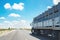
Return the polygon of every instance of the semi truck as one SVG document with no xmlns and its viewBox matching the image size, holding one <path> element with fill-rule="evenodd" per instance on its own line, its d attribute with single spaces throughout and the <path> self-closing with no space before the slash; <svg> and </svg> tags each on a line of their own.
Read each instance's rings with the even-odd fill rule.
<svg viewBox="0 0 60 40">
<path fill-rule="evenodd" d="M 56 5 L 52 6 L 52 8 L 50 8 L 36 17 L 33 18 L 33 22 L 31 23 L 32 29 L 31 30 L 32 34 L 36 34 L 37 35 L 38 34 L 50 36 L 55 39 L 56 38 L 58 39 L 56 40 L 60 40 L 60 3 L 59 3 Z"/>
</svg>

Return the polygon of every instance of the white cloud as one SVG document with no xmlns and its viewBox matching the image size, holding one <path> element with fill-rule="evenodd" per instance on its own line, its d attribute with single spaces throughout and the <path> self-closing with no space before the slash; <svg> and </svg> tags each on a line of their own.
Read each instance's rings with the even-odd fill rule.
<svg viewBox="0 0 60 40">
<path fill-rule="evenodd" d="M 5 17 L 0 17 L 0 19 L 5 19 Z"/>
<path fill-rule="evenodd" d="M 4 21 L 3 23 L 0 23 L 0 29 L 1 27 L 4 28 L 10 28 L 8 27 L 15 28 L 31 28 L 30 23 L 28 21 L 24 20 L 20 20 L 18 21 L 10 21 L 12 22 L 8 21 Z"/>
<path fill-rule="evenodd" d="M 50 9 L 51 7 L 52 6 L 47 6 L 47 9 Z"/>
<path fill-rule="evenodd" d="M 22 17 L 20 15 L 15 13 L 12 13 L 7 16 L 14 17 Z"/>
<path fill-rule="evenodd" d="M 4 28 L 4 26 L 1 22 L 0 24 L 0 29 L 3 28 Z"/>
<path fill-rule="evenodd" d="M 23 10 L 24 8 L 24 3 L 18 3 L 20 4 L 13 3 L 15 4 L 11 7 L 14 9 L 19 10 Z"/>
<path fill-rule="evenodd" d="M 60 0 L 53 0 L 53 4 L 56 5 L 60 2 Z"/>
<path fill-rule="evenodd" d="M 11 23 L 8 21 L 4 21 L 4 23 Z"/>
<path fill-rule="evenodd" d="M 24 8 L 24 3 L 17 3 L 19 4 L 15 3 L 11 6 L 9 3 L 6 3 L 4 6 L 5 9 L 11 9 L 18 10 L 22 11 Z"/>
<path fill-rule="evenodd" d="M 60 0 L 53 0 L 53 4 L 56 5 L 60 2 Z M 47 6 L 47 9 L 50 9 L 51 7 L 52 6 Z"/>
<path fill-rule="evenodd" d="M 10 9 L 11 7 L 12 6 L 8 3 L 7 2 L 4 6 L 5 9 Z"/>
<path fill-rule="evenodd" d="M 25 20 L 21 20 L 22 23 L 26 23 L 26 21 Z"/>
</svg>

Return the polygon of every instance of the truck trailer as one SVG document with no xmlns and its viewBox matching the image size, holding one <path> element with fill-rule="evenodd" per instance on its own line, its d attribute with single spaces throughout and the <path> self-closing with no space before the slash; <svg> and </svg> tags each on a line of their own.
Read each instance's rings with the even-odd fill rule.
<svg viewBox="0 0 60 40">
<path fill-rule="evenodd" d="M 57 40 L 60 40 L 60 3 L 58 3 L 58 5 L 51 6 L 53 7 L 49 9 L 36 17 L 33 18 L 33 22 L 31 23 L 32 29 L 31 30 L 32 34 L 38 34 L 50 36 L 54 38 L 54 39 L 57 38 Z"/>
</svg>

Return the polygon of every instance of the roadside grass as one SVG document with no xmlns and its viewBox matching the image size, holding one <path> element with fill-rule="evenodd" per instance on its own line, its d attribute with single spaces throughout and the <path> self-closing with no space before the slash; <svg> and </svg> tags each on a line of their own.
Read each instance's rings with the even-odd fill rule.
<svg viewBox="0 0 60 40">
<path fill-rule="evenodd" d="M 8 29 L 0 29 L 0 35 L 1 35 L 10 31 L 12 30 Z"/>
<path fill-rule="evenodd" d="M 24 29 L 30 31 L 32 30 L 30 29 Z"/>
<path fill-rule="evenodd" d="M 20 30 L 24 30 L 31 31 L 31 29 L 25 28 L 20 28 Z"/>
</svg>

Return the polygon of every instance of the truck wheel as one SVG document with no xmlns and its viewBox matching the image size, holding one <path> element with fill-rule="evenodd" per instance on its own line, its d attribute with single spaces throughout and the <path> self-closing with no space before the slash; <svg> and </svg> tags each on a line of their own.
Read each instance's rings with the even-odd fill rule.
<svg viewBox="0 0 60 40">
<path fill-rule="evenodd" d="M 40 34 L 44 34 L 44 31 L 42 30 L 40 30 Z"/>
<path fill-rule="evenodd" d="M 58 34 L 58 40 L 60 40 L 60 31 Z"/>
<path fill-rule="evenodd" d="M 31 30 L 32 32 L 32 34 L 38 35 L 38 30 L 36 29 Z"/>
<path fill-rule="evenodd" d="M 34 34 L 34 30 L 33 29 L 31 30 L 32 34 Z"/>
<path fill-rule="evenodd" d="M 52 35 L 52 39 L 55 40 L 57 40 L 58 36 L 58 33 L 54 31 L 53 31 L 51 35 Z"/>
</svg>

